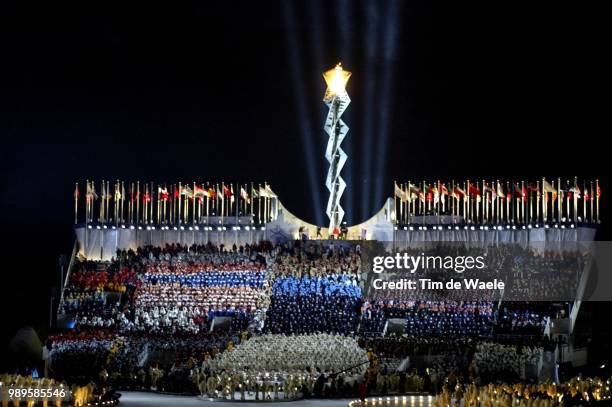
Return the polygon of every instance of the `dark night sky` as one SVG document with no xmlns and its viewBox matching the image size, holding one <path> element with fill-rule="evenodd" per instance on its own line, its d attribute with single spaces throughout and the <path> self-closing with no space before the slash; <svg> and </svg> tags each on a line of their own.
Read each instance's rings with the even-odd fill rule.
<svg viewBox="0 0 612 407">
<path fill-rule="evenodd" d="M 6 248 L 14 252 L 15 267 L 3 267 L 2 304 L 28 303 L 20 315 L 3 312 L 8 334 L 21 323 L 44 324 L 50 276 L 55 272 L 56 256 L 71 250 L 72 182 L 85 179 L 192 180 L 194 176 L 213 181 L 268 181 L 291 211 L 313 222 L 317 219 L 307 168 L 311 166 L 324 205 L 323 179 L 326 169 L 322 156 L 325 146 L 322 72 L 340 60 L 354 74 L 347 88 L 353 101 L 344 117 L 351 128 L 345 146 L 351 156 L 343 174 L 350 182 L 346 197 L 353 202 L 348 221 L 360 222 L 383 204 L 375 189 L 391 195 L 393 180 L 476 176 L 605 176 L 606 160 L 600 139 L 610 134 L 599 125 L 605 109 L 598 96 L 602 91 L 604 25 L 601 10 L 529 3 L 507 5 L 488 2 L 454 2 L 445 6 L 428 2 L 400 2 L 395 13 L 388 13 L 394 2 L 368 0 L 355 2 L 318 0 L 310 2 L 182 2 L 168 7 L 124 5 L 118 8 L 48 1 L 44 6 L 11 1 L 0 5 L 0 135 L 3 144 L 0 153 L 0 208 Z M 373 123 L 373 146 L 385 131 L 388 135 L 386 162 L 380 161 L 381 153 L 366 142 L 366 121 Z M 302 131 L 306 123 L 314 157 L 309 161 L 304 153 Z M 389 28 L 398 30 L 394 42 L 386 37 Z M 368 151 L 372 151 L 370 164 L 363 163 Z"/>
</svg>

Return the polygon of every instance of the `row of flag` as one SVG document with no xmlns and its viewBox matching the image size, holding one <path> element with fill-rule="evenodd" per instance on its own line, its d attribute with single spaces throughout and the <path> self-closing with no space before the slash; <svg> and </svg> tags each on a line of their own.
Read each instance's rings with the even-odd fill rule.
<svg viewBox="0 0 612 407">
<path fill-rule="evenodd" d="M 576 177 L 572 180 L 558 180 L 516 181 L 477 181 L 449 182 L 395 183 L 394 188 L 396 222 L 403 224 L 411 223 L 413 217 L 430 215 L 437 216 L 447 215 L 472 223 L 500 223 L 577 222 L 599 222 L 601 190 L 598 180 L 590 181 L 580 180 Z"/>
<path fill-rule="evenodd" d="M 250 216 L 253 223 L 264 223 L 272 219 L 277 207 L 277 196 L 266 182 L 262 185 L 231 183 L 200 183 L 196 182 L 186 183 L 157 184 L 150 182 L 101 181 L 97 184 L 93 181 L 87 180 L 83 186 L 76 182 L 74 193 L 74 218 L 75 224 L 79 223 L 79 209 L 84 207 L 85 223 L 145 225 L 181 225 L 209 223 L 207 217 L 214 216 L 223 218 Z"/>
</svg>

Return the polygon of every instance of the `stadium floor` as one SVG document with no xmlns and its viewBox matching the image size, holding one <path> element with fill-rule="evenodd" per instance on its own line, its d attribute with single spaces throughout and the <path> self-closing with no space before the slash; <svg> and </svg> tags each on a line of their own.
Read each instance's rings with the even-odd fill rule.
<svg viewBox="0 0 612 407">
<path fill-rule="evenodd" d="M 174 396 L 140 392 L 127 392 L 121 391 L 122 396 L 120 400 L 120 406 L 133 407 L 167 407 L 171 406 L 186 407 L 201 407 L 205 406 L 228 407 L 260 407 L 264 405 L 270 405 L 270 403 L 254 402 L 255 403 L 241 402 L 222 402 L 206 401 L 190 396 Z M 330 407 L 346 407 L 351 399 L 317 400 L 310 399 L 290 402 L 279 402 L 278 407 L 308 407 L 313 406 Z"/>
</svg>

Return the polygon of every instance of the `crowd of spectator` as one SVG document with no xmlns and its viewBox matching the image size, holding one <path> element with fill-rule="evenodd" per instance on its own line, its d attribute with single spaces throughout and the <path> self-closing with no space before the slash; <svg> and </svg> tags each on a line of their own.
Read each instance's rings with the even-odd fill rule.
<svg viewBox="0 0 612 407">
<path fill-rule="evenodd" d="M 386 320 L 391 319 L 401 319 L 405 321 L 406 325 L 405 329 L 407 334 L 417 337 L 447 336 L 452 337 L 488 337 L 492 335 L 495 318 L 493 303 L 482 301 L 467 301 L 463 302 L 451 301 L 431 301 L 380 300 L 373 302 L 366 301 L 362 308 L 362 324 L 361 331 L 366 332 L 383 332 Z"/>
<path fill-rule="evenodd" d="M 318 246 L 314 249 L 286 250 L 275 257 L 272 267 L 275 276 L 266 323 L 266 331 L 272 333 L 295 334 L 303 334 L 320 332 L 347 333 L 356 331 L 359 323 L 359 310 L 362 299 L 362 290 L 359 284 L 360 259 L 356 250 L 339 247 L 322 248 Z"/>
<path fill-rule="evenodd" d="M 267 308 L 268 301 L 267 257 L 273 247 L 265 243 L 251 246 L 227 248 L 210 245 L 195 245 L 191 246 L 171 245 L 161 248 L 147 246 L 135 250 L 119 251 L 114 260 L 107 264 L 88 262 L 78 263 L 70 277 L 70 285 L 66 288 L 61 310 L 66 313 L 73 313 L 79 327 L 99 328 L 113 328 L 123 332 L 190 332 L 195 334 L 207 328 L 215 316 L 231 317 L 233 328 L 246 328 L 259 307 Z"/>
<path fill-rule="evenodd" d="M 424 299 L 405 289 L 394 293 L 364 290 L 360 249 L 337 242 L 296 242 L 279 245 L 263 244 L 229 247 L 206 245 L 152 247 L 120 251 L 110 263 L 76 262 L 59 311 L 75 315 L 76 333 L 51 338 L 52 376 L 82 383 L 88 380 L 104 380 L 123 388 L 152 388 L 230 398 L 243 397 L 250 391 L 259 399 L 290 399 L 305 395 L 335 396 L 355 394 L 364 382 L 379 394 L 424 390 L 438 391 L 449 377 L 487 380 L 500 377 L 509 380 L 526 380 L 525 367 L 536 365 L 544 350 L 538 342 L 551 311 L 549 303 L 499 302 L 502 297 L 462 298 L 461 292 Z M 545 268 L 571 268 L 584 261 L 578 253 L 537 254 L 536 260 L 525 260 L 528 248 L 498 251 L 481 248 L 489 254 L 490 265 L 512 269 L 511 278 L 526 278 L 525 270 L 541 269 L 539 277 L 547 277 Z M 400 335 L 390 337 L 390 319 L 406 324 Z M 218 316 L 230 319 L 229 329 L 211 331 Z M 536 338 L 529 344 L 499 339 L 504 335 Z M 462 256 L 467 249 L 455 246 L 447 252 Z M 565 285 L 568 279 L 551 280 L 554 284 Z"/>
</svg>

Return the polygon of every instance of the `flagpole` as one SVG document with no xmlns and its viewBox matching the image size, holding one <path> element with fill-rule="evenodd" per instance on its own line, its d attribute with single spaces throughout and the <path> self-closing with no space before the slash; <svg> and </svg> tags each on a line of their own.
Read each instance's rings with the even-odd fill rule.
<svg viewBox="0 0 612 407">
<path fill-rule="evenodd" d="M 103 223 L 103 214 L 104 208 L 105 194 L 104 189 L 105 191 L 105 181 L 103 180 L 102 179 L 100 193 L 101 191 L 101 203 L 99 207 L 98 214 L 98 223 L 101 224 Z"/>
<path fill-rule="evenodd" d="M 110 193 L 110 181 L 107 180 L 107 188 L 106 207 L 106 212 L 105 210 L 106 217 L 106 223 L 110 223 L 112 221 L 111 217 L 110 206 L 110 202 L 111 198 Z"/>
<path fill-rule="evenodd" d="M 210 188 L 208 183 L 207 181 L 207 185 L 206 206 L 206 222 L 207 226 L 209 222 L 209 218 L 210 200 Z"/>
<path fill-rule="evenodd" d="M 542 177 L 542 221 L 545 225 L 548 221 L 548 192 L 546 189 L 545 184 L 546 182 L 544 177 Z"/>
<path fill-rule="evenodd" d="M 498 180 L 498 214 L 499 212 L 498 219 L 498 223 L 503 225 L 504 221 L 504 211 L 505 201 L 507 197 L 503 187 L 503 182 L 502 182 Z"/>
<path fill-rule="evenodd" d="M 142 197 L 143 205 L 143 217 L 144 215 L 143 221 L 144 225 L 148 225 L 149 221 L 149 208 L 150 204 L 149 199 L 150 194 L 149 187 L 149 183 L 145 182 L 144 184 L 143 182 L 144 189 L 144 193 Z"/>
<path fill-rule="evenodd" d="M 221 187 L 222 187 L 221 190 L 222 194 L 221 195 L 221 224 L 225 223 L 224 222 L 224 218 L 225 212 L 224 214 L 225 208 L 225 185 L 223 181 L 222 180 Z"/>
<path fill-rule="evenodd" d="M 145 196 L 146 203 L 147 207 L 147 223 L 149 224 L 153 223 L 152 213 L 153 201 L 153 189 L 152 184 L 150 181 L 147 186 L 147 193 Z"/>
<path fill-rule="evenodd" d="M 424 216 L 428 214 L 428 203 L 427 196 L 428 190 L 427 185 L 425 181 L 423 181 L 422 185 L 423 185 L 422 189 L 423 195 L 423 207 L 421 215 L 422 217 L 422 223 L 424 226 L 425 222 Z"/>
<path fill-rule="evenodd" d="M 525 186 L 525 182 L 523 179 L 521 182 L 521 221 L 524 225 L 526 222 L 527 217 L 526 210 L 526 202 L 525 191 L 526 193 Z"/>
<path fill-rule="evenodd" d="M 569 181 L 566 181 L 566 184 L 568 188 L 565 198 L 566 202 L 566 218 L 565 216 L 566 222 L 569 222 L 570 218 L 570 195 L 569 193 L 571 188 L 569 188 Z"/>
<path fill-rule="evenodd" d="M 464 200 L 464 210 L 466 217 L 466 223 L 471 223 L 472 213 L 471 202 L 471 198 L 469 189 L 470 185 L 469 178 L 468 180 L 464 182 L 464 193 L 465 191 Z"/>
<path fill-rule="evenodd" d="M 487 213 L 488 209 L 487 196 L 487 183 L 486 185 L 484 178 L 482 181 L 482 192 L 481 196 L 482 202 L 480 205 L 480 210 L 482 211 L 482 215 L 480 217 L 480 223 L 482 224 L 486 224 L 487 222 Z"/>
<path fill-rule="evenodd" d="M 108 224 L 110 216 L 109 209 L 110 189 L 110 185 L 108 180 L 104 182 L 105 184 L 105 191 L 104 204 L 105 208 L 104 209 L 103 222 L 105 225 Z"/>
<path fill-rule="evenodd" d="M 264 181 L 264 191 L 266 192 L 264 202 L 264 213 L 265 223 L 267 224 L 269 220 L 270 201 L 267 190 L 267 183 L 268 182 Z"/>
<path fill-rule="evenodd" d="M 266 196 L 264 200 L 264 216 L 265 220 L 264 223 L 268 224 L 269 214 L 269 198 Z M 266 184 L 264 182 L 264 190 Z M 267 190 L 266 193 L 267 195 Z"/>
<path fill-rule="evenodd" d="M 512 195 L 511 190 L 509 187 L 509 181 L 506 181 L 506 195 L 505 199 L 506 203 L 506 214 L 505 212 L 506 223 L 510 223 L 511 218 L 510 213 L 510 206 L 512 199 Z"/>
<path fill-rule="evenodd" d="M 539 222 L 540 212 L 540 198 L 541 190 L 538 179 L 536 182 L 536 208 L 535 223 L 537 223 Z"/>
<path fill-rule="evenodd" d="M 589 219 L 590 223 L 594 223 L 594 202 L 596 198 L 596 192 L 594 189 L 593 185 L 593 181 L 590 181 L 590 215 Z"/>
<path fill-rule="evenodd" d="M 91 181 L 92 195 L 91 203 L 90 216 L 90 221 L 92 224 L 95 220 L 95 206 L 97 195 L 95 188 L 95 181 L 93 180 Z"/>
<path fill-rule="evenodd" d="M 519 198 L 517 198 L 517 194 L 516 191 L 519 187 L 517 183 L 518 182 L 512 181 L 512 187 L 511 191 L 512 191 L 511 199 L 512 201 L 510 205 L 511 205 L 511 211 L 512 215 L 511 224 L 515 224 L 519 222 L 519 211 L 520 213 L 519 204 Z"/>
<path fill-rule="evenodd" d="M 168 200 L 174 198 L 170 198 L 172 191 L 172 186 L 169 190 L 166 183 L 164 183 L 165 198 L 163 200 L 161 204 L 162 212 L 162 214 L 161 221 L 163 225 L 166 225 L 170 223 L 169 219 Z M 170 202 L 170 208 L 171 206 L 171 200 Z"/>
<path fill-rule="evenodd" d="M 189 214 L 189 193 L 188 189 L 186 190 L 184 189 L 189 187 L 187 182 L 183 188 L 185 191 L 185 196 L 183 202 L 183 224 L 186 225 L 188 224 Z"/>
<path fill-rule="evenodd" d="M 79 194 L 78 187 L 78 182 L 76 182 L 75 185 L 74 198 L 75 202 L 74 221 L 75 226 L 78 222 L 78 198 Z"/>
<path fill-rule="evenodd" d="M 595 194 L 597 198 L 596 207 L 596 221 L 599 225 L 600 221 L 600 195 L 601 193 L 598 179 L 596 179 L 596 194 Z"/>
<path fill-rule="evenodd" d="M 168 203 L 170 191 L 167 186 L 167 182 L 164 182 L 164 188 L 163 186 L 164 194 L 163 198 L 161 201 L 160 208 L 162 212 L 160 219 L 161 224 L 165 226 L 169 223 L 168 218 Z M 159 189 L 158 192 L 158 201 L 160 200 L 159 197 Z"/>
<path fill-rule="evenodd" d="M 113 215 L 112 219 L 109 219 L 109 222 L 112 222 L 114 220 L 116 225 L 117 219 L 117 206 L 116 202 L 117 198 L 117 180 L 114 185 L 114 193 L 112 197 L 113 204 L 113 209 L 112 211 Z M 110 197 L 109 200 L 109 216 L 111 211 L 110 210 Z"/>
<path fill-rule="evenodd" d="M 491 215 L 492 223 L 496 226 L 499 222 L 499 197 L 498 193 L 499 189 L 498 188 L 499 180 L 496 179 L 495 181 L 492 181 L 492 198 L 491 207 L 492 217 Z"/>
<path fill-rule="evenodd" d="M 96 192 L 95 182 L 93 179 L 91 182 L 93 194 L 91 213 L 91 222 L 93 223 L 95 220 L 95 204 L 98 197 L 97 193 Z"/>
<path fill-rule="evenodd" d="M 125 216 L 124 212 L 125 206 L 124 207 L 125 201 L 125 182 L 121 180 L 121 191 L 120 210 L 120 216 L 119 214 L 120 219 L 120 223 L 125 224 Z"/>
<path fill-rule="evenodd" d="M 89 223 L 90 203 L 89 201 L 91 200 L 90 195 L 90 185 L 89 180 L 86 180 L 85 203 L 86 201 L 85 210 L 85 225 L 87 226 L 88 222 Z"/>
<path fill-rule="evenodd" d="M 252 181 L 250 182 L 251 190 L 250 204 L 251 220 L 250 224 L 254 223 L 254 186 Z"/>
<path fill-rule="evenodd" d="M 406 202 L 405 215 L 406 219 L 406 223 L 409 224 L 411 223 L 411 196 L 410 185 L 410 181 L 407 181 L 409 182 L 405 185 L 406 189 L 405 196 Z"/>
<path fill-rule="evenodd" d="M 164 194 L 163 198 L 160 190 L 161 186 L 158 186 L 158 221 L 161 225 L 165 225 L 167 223 L 166 220 L 166 209 L 168 197 L 168 192 L 167 185 L 168 184 L 164 183 L 163 191 L 165 195 Z"/>
<path fill-rule="evenodd" d="M 434 205 L 438 208 L 436 209 L 436 213 L 438 220 L 438 224 L 442 223 L 441 222 L 440 216 L 441 217 L 441 206 L 442 197 L 440 184 L 440 180 L 438 178 L 437 183 L 437 191 L 438 201 L 436 204 L 435 197 L 435 193 L 434 196 Z"/>
<path fill-rule="evenodd" d="M 474 224 L 478 223 L 479 215 L 479 209 L 478 194 L 477 196 L 475 192 L 473 195 L 473 200 L 472 217 L 472 223 Z M 471 184 L 468 185 L 468 190 L 473 184 L 469 183 Z M 476 182 L 476 187 L 478 190 L 477 180 Z"/>
<path fill-rule="evenodd" d="M 119 227 L 119 206 L 118 202 L 121 198 L 120 187 L 120 181 L 116 179 L 115 188 L 115 193 L 113 198 L 114 205 L 114 209 L 115 225 Z"/>
<path fill-rule="evenodd" d="M 93 195 L 91 193 L 91 188 L 90 181 L 86 179 L 86 199 L 85 218 L 86 227 L 89 222 L 90 222 L 91 214 L 91 200 L 93 199 Z"/>
<path fill-rule="evenodd" d="M 451 224 L 455 225 L 455 210 L 456 206 L 455 197 L 455 179 L 451 180 L 451 190 L 449 194 L 450 200 L 449 199 L 449 204 L 451 216 Z"/>
<path fill-rule="evenodd" d="M 130 199 L 128 202 L 128 222 L 133 225 L 133 214 L 132 216 L 133 208 L 134 186 L 134 185 L 132 181 L 130 184 Z"/>
<path fill-rule="evenodd" d="M 197 224 L 202 224 L 203 210 L 204 194 L 203 183 L 199 188 L 203 191 L 199 193 L 197 205 L 198 210 L 197 219 Z"/>
<path fill-rule="evenodd" d="M 193 198 L 192 207 L 192 225 L 195 226 L 196 220 L 196 183 L 194 180 L 193 185 L 193 195 L 192 200 Z"/>
<path fill-rule="evenodd" d="M 182 182 L 178 182 L 178 192 L 177 213 L 177 221 L 178 225 L 182 225 L 182 214 L 183 210 L 182 206 L 183 204 L 182 200 L 183 192 Z"/>
<path fill-rule="evenodd" d="M 113 215 L 115 223 L 115 226 L 118 226 L 119 220 L 119 207 L 118 200 L 119 200 L 121 196 L 120 189 L 120 181 L 116 180 L 114 188 L 114 194 L 112 198 L 113 204 Z"/>
<path fill-rule="evenodd" d="M 154 223 L 154 201 L 155 199 L 154 184 L 151 180 L 150 183 L 149 194 L 147 197 L 149 208 L 149 223 L 152 224 Z"/>
<path fill-rule="evenodd" d="M 582 223 L 586 223 L 587 203 L 586 196 L 587 198 L 586 182 L 587 181 L 583 180 L 583 195 L 582 193 L 583 212 Z"/>
<path fill-rule="evenodd" d="M 482 201 L 483 199 L 482 206 L 482 222 L 483 224 L 487 224 L 489 220 L 488 217 L 488 212 L 489 208 L 488 201 L 488 191 L 487 189 L 485 180 L 483 178 L 482 183 Z"/>
<path fill-rule="evenodd" d="M 495 190 L 494 192 L 495 196 L 494 213 L 495 211 L 494 218 L 494 224 L 497 225 L 500 223 L 500 206 L 499 185 L 499 179 L 496 179 L 495 186 Z"/>
<path fill-rule="evenodd" d="M 238 214 L 240 206 L 240 199 L 239 195 L 236 199 L 234 188 L 233 190 L 233 183 L 230 183 L 230 194 L 231 192 L 230 201 L 230 214 L 231 216 L 232 214 L 235 219 L 235 223 L 237 224 Z M 237 184 L 238 188 L 239 184 Z"/>
<path fill-rule="evenodd" d="M 501 191 L 501 195 L 500 196 L 498 206 L 499 204 L 499 223 L 502 224 L 504 223 L 504 211 L 505 203 L 507 196 L 503 188 L 503 182 L 498 181 L 498 196 L 500 191 Z"/>
<path fill-rule="evenodd" d="M 147 192 L 144 197 L 145 204 L 147 216 L 146 220 L 146 224 L 148 224 L 153 223 L 152 214 L 152 207 L 153 205 L 152 196 L 153 198 L 152 183 L 150 182 L 146 184 Z"/>
<path fill-rule="evenodd" d="M 149 193 L 149 189 L 148 182 L 143 182 L 143 193 L 141 197 L 142 203 L 142 205 L 143 225 L 147 225 L 148 223 L 148 204 L 147 197 Z"/>
<path fill-rule="evenodd" d="M 105 192 L 103 206 L 104 204 L 104 213 L 102 217 L 103 219 L 103 223 L 105 226 L 108 222 L 109 214 L 108 206 L 109 200 L 109 181 L 103 181 L 103 183 L 105 188 L 104 190 Z"/>
<path fill-rule="evenodd" d="M 397 222 L 404 224 L 406 221 L 406 211 L 407 211 L 404 198 L 405 197 L 403 184 L 399 184 L 398 188 L 400 191 L 399 204 L 400 218 L 400 222 Z M 396 217 L 397 219 L 397 215 L 396 213 Z"/>
<path fill-rule="evenodd" d="M 155 196 L 154 187 L 154 183 L 150 181 L 149 184 L 149 193 L 146 198 L 147 198 L 148 204 L 149 213 L 148 218 L 150 224 L 154 224 L 154 206 Z"/>
<path fill-rule="evenodd" d="M 446 204 L 445 202 L 446 198 L 445 196 L 449 194 L 445 194 L 443 190 L 440 189 L 440 193 L 440 197 L 442 205 L 442 214 L 445 215 L 446 213 Z M 440 185 L 440 188 L 441 188 L 443 185 L 447 193 L 448 191 L 445 184 L 445 183 Z"/>
<path fill-rule="evenodd" d="M 577 221 L 577 213 L 578 193 L 578 189 L 579 191 L 578 184 L 578 178 L 579 177 L 575 176 L 574 181 L 573 203 L 573 209 L 572 211 L 574 223 L 578 222 Z"/>
<path fill-rule="evenodd" d="M 175 216 L 174 211 L 175 213 L 176 201 L 175 203 L 176 197 L 176 184 L 172 183 L 171 187 L 172 195 L 170 195 L 168 216 L 168 220 L 170 224 L 174 225 L 175 223 Z"/>
<path fill-rule="evenodd" d="M 143 224 L 146 225 L 149 223 L 149 218 L 148 220 L 149 214 L 149 204 L 148 200 L 149 192 L 149 185 L 146 181 L 142 184 L 144 189 L 142 197 L 143 207 Z"/>
<path fill-rule="evenodd" d="M 106 197 L 106 190 L 105 186 L 106 184 L 104 180 L 102 180 L 101 185 L 101 200 L 99 209 L 99 213 L 98 222 L 102 224 L 104 223 L 104 213 Z"/>
</svg>

